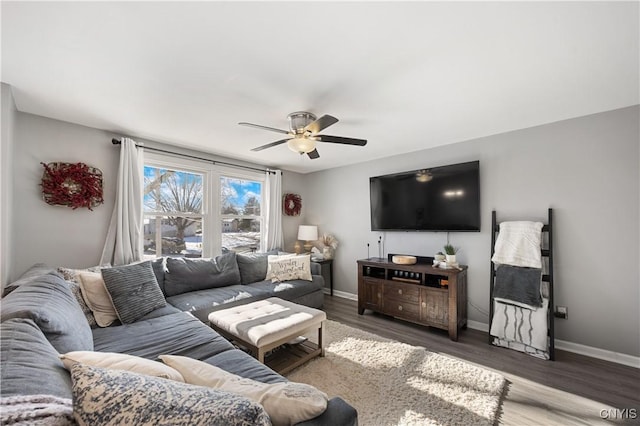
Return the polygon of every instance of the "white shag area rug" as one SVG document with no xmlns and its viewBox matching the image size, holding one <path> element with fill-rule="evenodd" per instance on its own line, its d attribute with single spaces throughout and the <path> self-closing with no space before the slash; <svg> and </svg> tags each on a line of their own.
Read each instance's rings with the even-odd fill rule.
<svg viewBox="0 0 640 426">
<path fill-rule="evenodd" d="M 357 409 L 360 426 L 413 425 L 492 425 L 495 421 L 506 380 L 502 375 L 457 359 L 431 352 L 423 348 L 394 341 L 332 321 L 328 319 L 325 324 L 325 357 L 315 359 L 288 374 L 288 380 L 310 384 L 327 393 L 330 397 L 339 396 Z"/>
</svg>

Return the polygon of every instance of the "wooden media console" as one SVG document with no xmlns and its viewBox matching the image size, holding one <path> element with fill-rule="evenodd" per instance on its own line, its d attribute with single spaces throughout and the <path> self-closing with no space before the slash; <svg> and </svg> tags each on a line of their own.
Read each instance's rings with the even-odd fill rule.
<svg viewBox="0 0 640 426">
<path fill-rule="evenodd" d="M 447 330 L 451 340 L 457 341 L 459 330 L 467 326 L 467 266 L 462 266 L 458 269 L 446 269 L 434 267 L 430 264 L 418 263 L 411 265 L 396 264 L 382 258 L 370 258 L 357 261 L 358 267 L 358 312 L 361 316 L 366 309 L 415 323 Z"/>
</svg>

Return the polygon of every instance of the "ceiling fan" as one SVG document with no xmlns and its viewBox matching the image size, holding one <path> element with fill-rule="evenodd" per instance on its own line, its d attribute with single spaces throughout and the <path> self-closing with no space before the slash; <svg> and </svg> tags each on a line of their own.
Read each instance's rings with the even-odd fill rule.
<svg viewBox="0 0 640 426">
<path fill-rule="evenodd" d="M 286 142 L 288 146 L 291 150 L 300 154 L 306 154 L 312 159 L 316 159 L 320 156 L 316 148 L 316 142 L 323 142 L 352 145 L 361 146 L 366 146 L 367 140 L 335 136 L 325 135 L 319 135 L 318 133 L 328 127 L 338 122 L 338 119 L 329 115 L 323 115 L 318 119 L 314 114 L 307 112 L 302 111 L 289 114 L 288 116 L 290 131 L 244 122 L 237 123 L 241 125 L 287 134 L 287 138 L 252 149 L 252 151 L 259 151 L 279 145 Z"/>
</svg>

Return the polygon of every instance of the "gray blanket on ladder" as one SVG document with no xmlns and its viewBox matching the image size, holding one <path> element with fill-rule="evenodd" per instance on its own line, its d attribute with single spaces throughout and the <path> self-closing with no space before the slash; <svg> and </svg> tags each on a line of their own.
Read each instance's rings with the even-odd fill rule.
<svg viewBox="0 0 640 426">
<path fill-rule="evenodd" d="M 500 265 L 497 269 L 493 295 L 496 300 L 506 303 L 509 303 L 526 308 L 535 310 L 543 305 L 541 290 L 541 276 L 542 270 L 538 268 L 517 267 L 508 265 Z"/>
</svg>

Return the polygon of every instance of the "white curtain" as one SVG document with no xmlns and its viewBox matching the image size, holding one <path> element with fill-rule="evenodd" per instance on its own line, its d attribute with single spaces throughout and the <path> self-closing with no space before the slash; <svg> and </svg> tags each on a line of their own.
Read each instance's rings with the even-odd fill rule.
<svg viewBox="0 0 640 426">
<path fill-rule="evenodd" d="M 266 172 L 266 193 L 265 200 L 266 222 L 264 250 L 270 250 L 278 248 L 282 249 L 284 245 L 282 222 L 282 171 L 278 170 L 273 173 Z"/>
<path fill-rule="evenodd" d="M 116 199 L 107 236 L 100 264 L 122 265 L 141 260 L 142 256 L 141 232 L 143 219 L 142 214 L 142 178 L 141 173 L 143 162 L 143 156 L 138 150 L 134 141 L 128 138 L 121 138 L 120 162 L 117 183 Z"/>
</svg>

